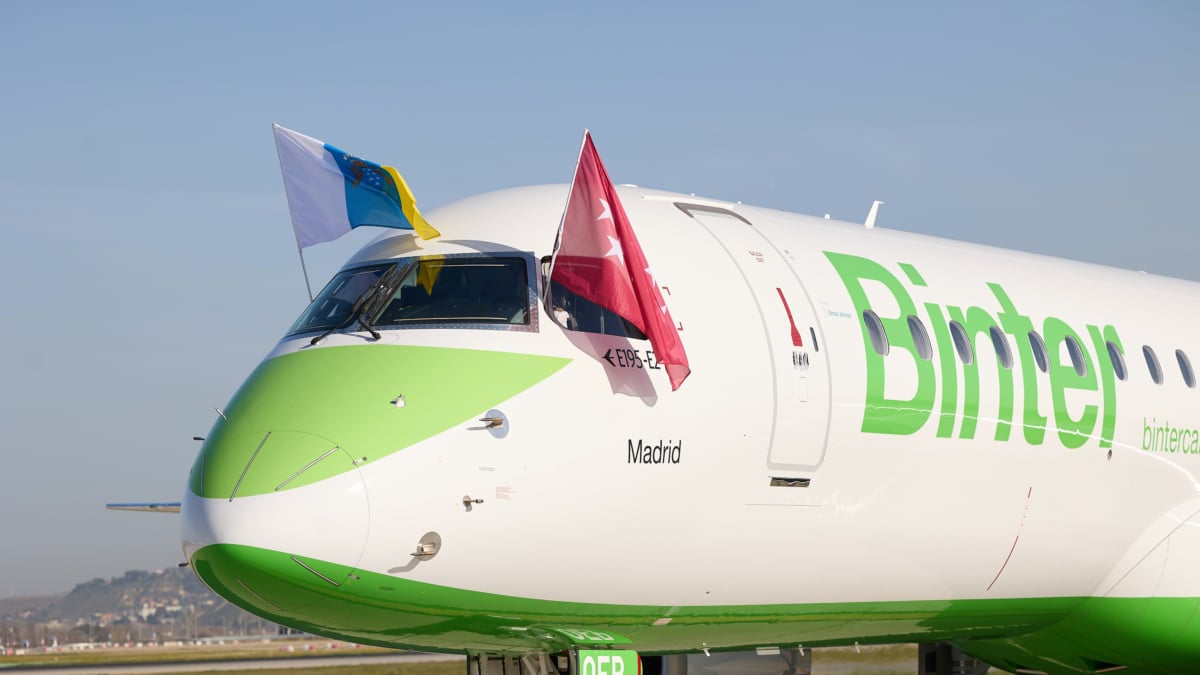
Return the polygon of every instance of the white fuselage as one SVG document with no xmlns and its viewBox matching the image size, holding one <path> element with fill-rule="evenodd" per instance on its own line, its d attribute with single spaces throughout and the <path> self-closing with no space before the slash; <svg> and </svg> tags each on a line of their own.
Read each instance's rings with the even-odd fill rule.
<svg viewBox="0 0 1200 675">
<path fill-rule="evenodd" d="M 335 332 L 314 348 L 308 334 L 283 340 L 268 359 L 304 350 L 406 345 L 541 355 L 570 359 L 559 372 L 455 426 L 397 451 L 379 447 L 363 466 L 302 487 L 230 500 L 187 496 L 184 506 L 188 552 L 217 541 L 276 550 L 414 582 L 523 599 L 652 607 L 663 618 L 682 607 L 1024 598 L 1200 597 L 1200 583 L 1189 568 L 1200 556 L 1195 430 L 1200 428 L 1200 391 L 1185 383 L 1175 352 L 1200 357 L 1199 285 L 1145 274 L 643 189 L 621 188 L 621 196 L 688 352 L 693 375 L 673 393 L 644 341 L 566 330 L 537 305 L 536 330 L 386 329 L 377 344 L 360 332 Z M 408 234 L 382 237 L 346 265 L 395 257 L 505 251 L 549 255 L 566 187 L 544 186 L 483 195 L 428 214 L 445 236 L 419 245 Z M 876 356 L 863 317 L 864 302 L 886 325 L 889 353 Z M 964 365 L 946 325 L 956 317 L 967 326 L 974 362 Z M 442 539 L 436 558 L 415 561 L 414 546 L 430 531 Z M 985 328 L 990 319 L 1004 335 L 1013 363 L 1004 367 Z M 928 334 L 930 355 L 924 360 L 906 321 L 911 312 Z M 1037 367 L 1028 328 L 1048 342 L 1048 373 Z M 1115 377 L 1106 342 L 1119 342 L 1127 377 Z M 1156 351 L 1164 382 L 1152 381 L 1142 347 Z M 1074 369 L 1064 334 L 1081 346 L 1084 375 Z M 474 420 L 499 414 L 506 420 L 502 433 Z"/>
</svg>

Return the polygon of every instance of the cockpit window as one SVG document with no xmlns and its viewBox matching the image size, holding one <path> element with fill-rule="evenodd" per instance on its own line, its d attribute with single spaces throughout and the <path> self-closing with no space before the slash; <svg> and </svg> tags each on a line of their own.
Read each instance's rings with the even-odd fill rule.
<svg viewBox="0 0 1200 675">
<path fill-rule="evenodd" d="M 344 271 L 336 275 L 290 329 L 289 334 L 351 327 L 357 320 L 364 328 L 447 327 L 493 327 L 529 330 L 532 325 L 531 302 L 533 291 L 529 285 L 531 257 L 462 256 L 431 256 L 401 259 Z"/>
<path fill-rule="evenodd" d="M 648 339 L 645 335 L 634 325 L 616 313 L 589 300 L 569 290 L 561 284 L 549 279 L 552 256 L 544 256 L 541 260 L 541 277 L 544 284 L 548 284 L 549 290 L 546 296 L 545 310 L 555 323 L 569 330 L 610 335 L 635 339 Z"/>
<path fill-rule="evenodd" d="M 392 264 L 379 264 L 372 266 L 343 271 L 334 277 L 290 328 L 288 334 L 327 330 L 335 328 L 352 320 L 352 312 L 357 301 L 375 285 L 386 270 Z"/>
<path fill-rule="evenodd" d="M 636 339 L 646 339 L 645 335 L 635 326 L 621 316 L 567 289 L 556 281 L 552 281 L 550 285 L 549 304 L 552 309 L 554 321 L 568 330 L 611 335 Z"/>
<path fill-rule="evenodd" d="M 527 261 L 518 257 L 477 257 L 457 258 L 427 257 L 421 259 L 403 278 L 380 314 L 373 323 L 378 326 L 400 326 L 420 324 L 497 324 L 526 325 L 530 323 Z"/>
</svg>

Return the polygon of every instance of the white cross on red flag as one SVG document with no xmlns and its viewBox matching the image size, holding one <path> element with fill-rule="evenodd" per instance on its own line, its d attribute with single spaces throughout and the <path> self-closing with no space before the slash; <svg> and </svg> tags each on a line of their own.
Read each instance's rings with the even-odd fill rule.
<svg viewBox="0 0 1200 675">
<path fill-rule="evenodd" d="M 584 141 L 559 235 L 551 279 L 580 296 L 617 314 L 636 327 L 649 338 L 656 359 L 666 369 L 673 390 L 677 390 L 690 373 L 687 357 L 680 337 L 614 187 L 595 149 L 589 132 L 585 132 Z"/>
</svg>

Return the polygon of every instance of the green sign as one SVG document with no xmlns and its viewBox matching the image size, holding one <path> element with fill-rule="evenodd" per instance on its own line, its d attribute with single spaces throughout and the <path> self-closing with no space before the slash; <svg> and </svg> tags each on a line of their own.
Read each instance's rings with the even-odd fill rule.
<svg viewBox="0 0 1200 675">
<path fill-rule="evenodd" d="M 639 658 L 636 651 L 628 650 L 580 650 L 578 654 L 578 675 L 639 675 Z"/>
</svg>

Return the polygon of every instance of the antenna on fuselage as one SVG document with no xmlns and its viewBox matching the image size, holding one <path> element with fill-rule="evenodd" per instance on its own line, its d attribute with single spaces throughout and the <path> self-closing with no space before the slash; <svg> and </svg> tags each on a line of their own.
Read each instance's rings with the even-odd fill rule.
<svg viewBox="0 0 1200 675">
<path fill-rule="evenodd" d="M 864 224 L 866 229 L 872 229 L 874 228 L 878 212 L 879 206 L 885 202 L 878 200 L 874 200 Z"/>
</svg>

